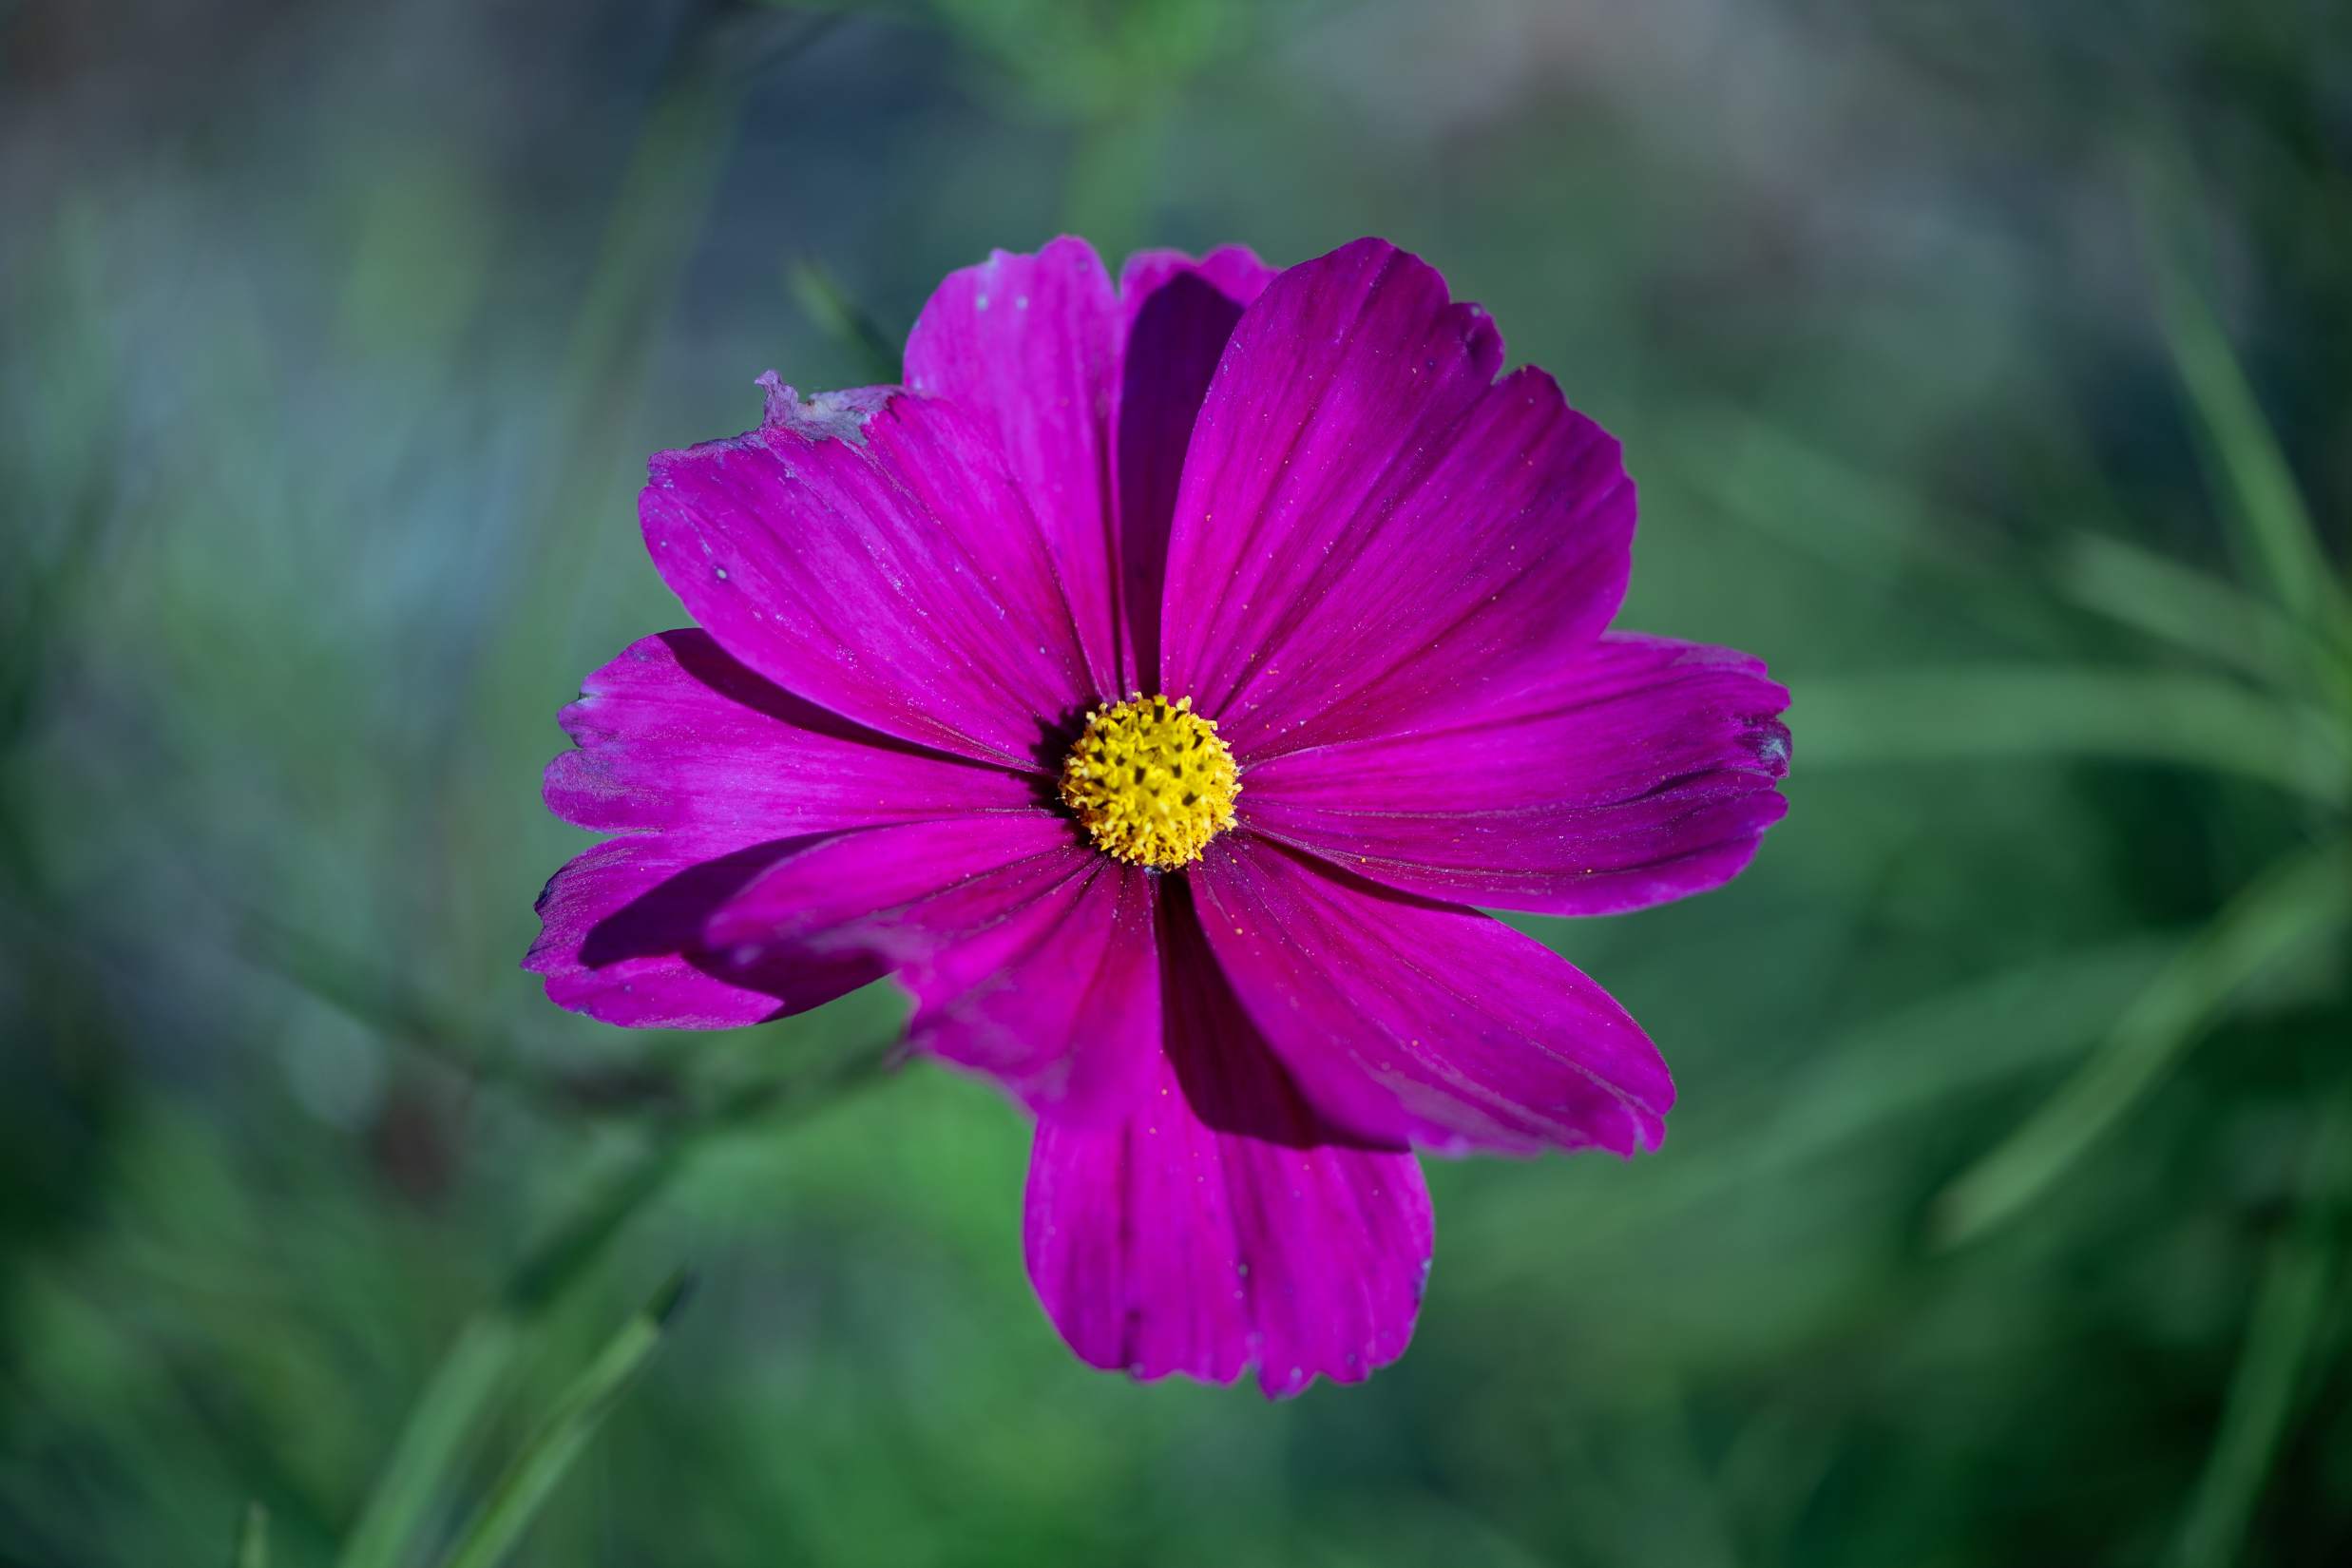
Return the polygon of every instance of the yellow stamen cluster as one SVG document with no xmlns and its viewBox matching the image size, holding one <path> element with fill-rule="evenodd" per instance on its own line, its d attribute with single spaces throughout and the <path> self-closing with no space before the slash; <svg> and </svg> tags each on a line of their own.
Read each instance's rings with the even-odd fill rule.
<svg viewBox="0 0 2352 1568">
<path fill-rule="evenodd" d="M 1099 707 L 1087 717 L 1086 728 L 1065 761 L 1059 794 L 1100 849 L 1119 861 L 1171 870 L 1193 862 L 1218 832 L 1235 826 L 1234 800 L 1240 791 L 1237 766 L 1214 721 L 1193 714 L 1190 697 L 1176 700 L 1136 694 L 1126 700 Z"/>
</svg>

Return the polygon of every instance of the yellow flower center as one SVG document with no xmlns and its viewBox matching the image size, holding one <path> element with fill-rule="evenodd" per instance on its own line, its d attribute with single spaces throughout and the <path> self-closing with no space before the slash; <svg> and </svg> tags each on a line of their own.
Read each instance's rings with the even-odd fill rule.
<svg viewBox="0 0 2352 1568">
<path fill-rule="evenodd" d="M 1064 764 L 1059 794 L 1100 850 L 1121 862 L 1169 869 L 1192 863 L 1219 832 L 1235 826 L 1233 803 L 1240 791 L 1237 767 L 1214 722 L 1191 712 L 1191 700 L 1138 695 L 1096 708 Z"/>
</svg>

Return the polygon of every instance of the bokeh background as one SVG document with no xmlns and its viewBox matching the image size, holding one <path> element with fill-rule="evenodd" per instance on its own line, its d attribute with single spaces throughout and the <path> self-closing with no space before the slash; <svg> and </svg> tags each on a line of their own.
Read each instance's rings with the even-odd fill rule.
<svg viewBox="0 0 2352 1568">
<path fill-rule="evenodd" d="M 2329 0 L 1913 3 L 1536 0 L 936 0 L 816 10 L 664 0 L 132 0 L 0 3 L 0 1520 L 5 1564 L 2337 1564 L 2352 1561 L 2350 857 L 2352 660 L 2342 568 L 2352 485 L 2352 19 Z M 994 1090 L 935 1069 L 876 1066 L 903 1008 L 881 990 L 738 1036 L 631 1036 L 554 1011 L 518 967 L 542 880 L 588 841 L 541 812 L 537 778 L 581 676 L 679 614 L 641 555 L 632 503 L 644 454 L 752 424 L 763 369 L 812 388 L 889 379 L 906 325 L 944 271 L 1066 229 L 1121 251 L 1240 239 L 1285 262 L 1374 231 L 1427 255 L 1625 444 L 1645 505 L 1627 624 L 1763 652 L 1795 692 L 1791 816 L 1728 891 L 1607 923 L 1527 923 L 1624 998 L 1675 1063 L 1683 1098 L 1660 1156 L 1437 1166 L 1439 1258 L 1413 1351 L 1368 1384 L 1269 1406 L 1251 1390 L 1135 1385 L 1079 1367 L 1035 1309 L 1019 1259 L 1023 1124 Z"/>
</svg>

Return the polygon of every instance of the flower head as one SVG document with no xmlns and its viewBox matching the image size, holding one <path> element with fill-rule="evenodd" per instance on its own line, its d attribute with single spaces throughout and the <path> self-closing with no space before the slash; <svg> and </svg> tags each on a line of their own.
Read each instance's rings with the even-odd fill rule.
<svg viewBox="0 0 2352 1568">
<path fill-rule="evenodd" d="M 1139 1376 L 1257 1377 L 1270 1395 L 1361 1377 L 1403 1352 L 1431 1256 L 1431 1214 L 1414 1153 L 1655 1148 L 1673 1086 L 1647 1036 L 1591 979 L 1478 908 L 1609 914 L 1704 890 L 1735 875 L 1782 810 L 1786 693 L 1747 655 L 1610 630 L 1629 572 L 1635 503 L 1615 443 L 1531 367 L 1505 374 L 1494 323 L 1415 258 L 1370 239 L 1278 274 L 1243 250 L 1137 256 L 1116 285 L 1081 240 L 953 274 L 927 305 L 908 345 L 904 385 L 802 398 L 771 377 L 759 430 L 656 459 L 640 508 L 649 552 L 699 627 L 646 639 L 591 678 L 564 722 L 578 746 L 548 767 L 550 809 L 610 836 L 549 883 L 529 965 L 560 1004 L 629 1025 L 723 1028 L 801 1011 L 888 973 L 913 993 L 912 1044 L 1002 1083 L 1038 1118 L 1027 1195 L 1027 1263 L 1048 1315 L 1083 1359 Z"/>
<path fill-rule="evenodd" d="M 1124 701 L 1103 704 L 1087 717 L 1084 730 L 1063 763 L 1059 794 L 1098 849 L 1124 863 L 1172 870 L 1195 862 L 1216 834 L 1238 824 L 1233 806 L 1240 788 L 1233 755 L 1217 734 L 1216 722 L 1191 712 L 1191 698 L 1144 698 L 1139 692 Z"/>
</svg>

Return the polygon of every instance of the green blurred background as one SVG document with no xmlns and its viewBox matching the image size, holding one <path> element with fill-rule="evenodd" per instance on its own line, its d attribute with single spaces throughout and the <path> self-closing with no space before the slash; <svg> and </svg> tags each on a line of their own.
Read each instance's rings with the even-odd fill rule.
<svg viewBox="0 0 2352 1568">
<path fill-rule="evenodd" d="M 2349 1277 L 2352 658 L 2342 567 L 2352 475 L 2352 18 L 2329 0 L 1911 3 L 916 0 L 866 10 L 575 1 L 5 0 L 0 6 L 0 1564 L 2338 1564 L 2352 1561 Z M 556 1012 L 519 968 L 541 881 L 589 841 L 539 808 L 557 707 L 627 641 L 682 620 L 641 555 L 632 506 L 643 454 L 751 424 L 765 368 L 810 389 L 884 379 L 926 291 L 947 269 L 1070 229 L 1105 250 L 1242 240 L 1287 263 L 1370 231 L 1422 251 L 1624 442 L 1645 506 L 1627 624 L 1760 651 L 1795 691 L 1791 815 L 1730 890 L 1625 920 L 1527 923 L 1623 998 L 1675 1064 L 1683 1098 L 1658 1157 L 1435 1165 L 1439 1258 L 1412 1352 L 1367 1385 L 1269 1406 L 1251 1390 L 1134 1385 L 1078 1366 L 1036 1310 L 1019 1257 L 1023 1124 L 992 1089 L 927 1067 L 876 1068 L 902 1004 L 880 991 L 739 1036 L 631 1036 Z"/>
</svg>

